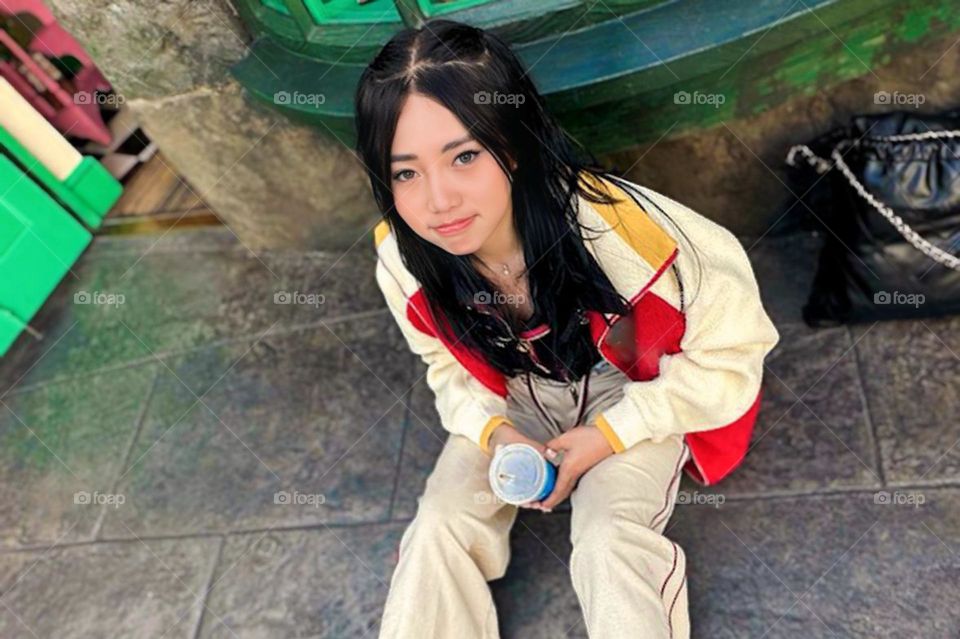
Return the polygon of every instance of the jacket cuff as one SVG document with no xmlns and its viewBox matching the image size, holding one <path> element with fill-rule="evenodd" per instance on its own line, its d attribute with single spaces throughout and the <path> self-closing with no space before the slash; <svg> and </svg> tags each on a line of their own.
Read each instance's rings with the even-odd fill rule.
<svg viewBox="0 0 960 639">
<path fill-rule="evenodd" d="M 648 425 L 648 421 L 631 398 L 625 396 L 595 417 L 595 423 L 610 443 L 614 450 L 618 453 L 630 448 L 635 444 L 645 439 L 652 439 L 656 434 Z"/>
<path fill-rule="evenodd" d="M 503 415 L 498 415 L 491 417 L 483 428 L 477 442 L 483 451 L 489 455 L 493 455 L 489 449 L 489 440 L 494 430 L 500 425 L 505 423 L 512 426 L 513 422 Z"/>
<path fill-rule="evenodd" d="M 601 412 L 595 419 L 594 425 L 598 428 L 607 440 L 613 449 L 615 453 L 623 452 L 626 448 L 620 438 L 613 429 L 603 414 Z"/>
</svg>

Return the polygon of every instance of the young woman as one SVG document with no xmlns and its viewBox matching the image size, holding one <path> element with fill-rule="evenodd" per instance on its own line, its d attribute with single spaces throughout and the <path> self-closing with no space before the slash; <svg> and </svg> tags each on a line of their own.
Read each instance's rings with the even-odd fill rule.
<svg viewBox="0 0 960 639">
<path fill-rule="evenodd" d="M 497 445 L 526 441 L 559 465 L 557 486 L 544 501 L 524 505 L 548 511 L 569 496 L 572 508 L 570 573 L 590 637 L 688 637 L 685 552 L 663 534 L 673 510 L 682 469 L 702 485 L 716 483 L 740 463 L 747 449 L 760 401 L 763 360 L 780 338 L 764 309 L 746 252 L 730 232 L 670 198 L 604 171 L 590 154 L 578 148 L 550 116 L 540 95 L 509 47 L 494 35 L 463 24 L 440 20 L 396 34 L 364 71 L 356 93 L 357 146 L 383 218 L 375 231 L 377 283 L 411 350 L 427 364 L 426 379 L 448 438 L 419 500 L 416 516 L 404 533 L 381 624 L 381 638 L 439 638 L 498 637 L 498 619 L 487 582 L 504 575 L 510 557 L 509 534 L 518 510 L 493 498 L 486 474 Z"/>
</svg>

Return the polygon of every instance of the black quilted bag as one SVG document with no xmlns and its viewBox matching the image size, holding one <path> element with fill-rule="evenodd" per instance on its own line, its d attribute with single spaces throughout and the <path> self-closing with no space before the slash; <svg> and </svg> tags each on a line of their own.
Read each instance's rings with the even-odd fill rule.
<svg viewBox="0 0 960 639">
<path fill-rule="evenodd" d="M 899 112 L 854 117 L 849 127 L 838 128 L 808 145 L 793 146 L 786 163 L 799 168 L 801 156 L 813 170 L 802 167 L 801 187 L 812 225 L 823 233 L 824 243 L 809 299 L 803 309 L 804 322 L 815 327 L 889 319 L 943 316 L 960 312 L 960 215 L 960 111 L 937 116 Z"/>
</svg>

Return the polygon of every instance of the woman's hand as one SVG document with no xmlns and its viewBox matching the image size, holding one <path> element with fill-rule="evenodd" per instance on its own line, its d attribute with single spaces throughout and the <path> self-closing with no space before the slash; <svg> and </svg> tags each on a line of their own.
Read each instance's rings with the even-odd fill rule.
<svg viewBox="0 0 960 639">
<path fill-rule="evenodd" d="M 548 459 L 554 459 L 556 455 L 555 451 L 564 451 L 563 458 L 558 468 L 557 480 L 553 490 L 547 498 L 539 502 L 529 502 L 526 507 L 536 508 L 549 513 L 553 507 L 569 496 L 580 477 L 596 464 L 615 453 L 604 435 L 595 425 L 579 425 L 546 443 L 547 452 L 545 453 Z"/>
</svg>

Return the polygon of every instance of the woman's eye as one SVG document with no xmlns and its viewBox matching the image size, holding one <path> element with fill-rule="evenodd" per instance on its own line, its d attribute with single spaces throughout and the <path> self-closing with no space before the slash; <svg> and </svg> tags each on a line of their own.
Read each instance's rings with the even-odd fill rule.
<svg viewBox="0 0 960 639">
<path fill-rule="evenodd" d="M 459 154 L 455 159 L 458 161 L 463 160 L 460 164 L 469 164 L 481 152 L 477 150 L 468 150 Z M 393 180 L 400 182 L 404 182 L 412 179 L 414 171 L 407 169 L 406 169 L 395 172 L 392 176 Z M 412 174 L 408 177 L 403 177 L 408 174 Z"/>
<path fill-rule="evenodd" d="M 466 164 L 470 162 L 479 154 L 479 151 L 473 150 L 467 150 L 457 156 L 457 160 L 465 156 L 469 156 L 469 159 L 462 163 Z"/>
</svg>

